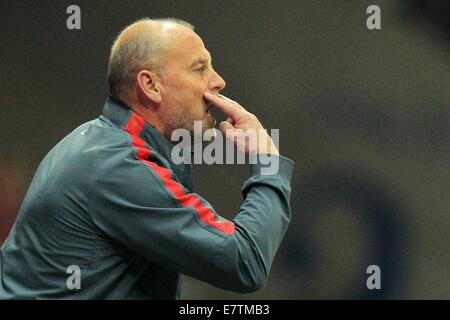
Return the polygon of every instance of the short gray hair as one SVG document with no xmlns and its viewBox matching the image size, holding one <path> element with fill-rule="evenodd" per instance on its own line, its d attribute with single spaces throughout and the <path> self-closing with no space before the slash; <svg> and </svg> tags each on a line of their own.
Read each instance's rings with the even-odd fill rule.
<svg viewBox="0 0 450 320">
<path fill-rule="evenodd" d="M 146 69 L 151 70 L 162 76 L 163 70 L 160 65 L 161 59 L 163 55 L 169 47 L 168 41 L 158 31 L 150 32 L 137 32 L 126 41 L 122 41 L 122 35 L 131 28 L 139 24 L 147 23 L 156 25 L 160 25 L 169 22 L 181 25 L 194 31 L 194 26 L 187 22 L 182 20 L 171 18 L 165 18 L 155 19 L 145 18 L 137 21 L 123 29 L 117 37 L 112 46 L 108 66 L 107 79 L 111 96 L 120 100 L 130 99 L 133 95 L 133 89 L 136 81 L 135 77 L 140 70 Z M 154 27 L 153 30 L 159 30 Z"/>
</svg>

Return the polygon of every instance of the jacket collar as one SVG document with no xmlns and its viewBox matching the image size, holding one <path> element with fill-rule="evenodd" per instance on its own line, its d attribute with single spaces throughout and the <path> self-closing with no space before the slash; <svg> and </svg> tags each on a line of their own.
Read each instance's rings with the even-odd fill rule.
<svg viewBox="0 0 450 320">
<path fill-rule="evenodd" d="M 109 120 L 113 125 L 123 130 L 128 131 L 126 127 L 130 125 L 130 120 L 141 124 L 140 129 L 136 133 L 140 139 L 144 140 L 150 147 L 152 149 L 160 154 L 165 160 L 169 162 L 171 168 L 175 174 L 191 192 L 192 190 L 192 165 L 179 164 L 179 165 L 173 163 L 171 159 L 171 153 L 174 146 L 171 142 L 151 125 L 147 123 L 126 104 L 109 96 L 106 101 L 103 108 L 102 116 Z"/>
</svg>

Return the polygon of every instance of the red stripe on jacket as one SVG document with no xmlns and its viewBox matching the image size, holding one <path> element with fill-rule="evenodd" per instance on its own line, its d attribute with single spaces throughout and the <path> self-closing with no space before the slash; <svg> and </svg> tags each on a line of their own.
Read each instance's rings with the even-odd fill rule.
<svg viewBox="0 0 450 320">
<path fill-rule="evenodd" d="M 217 217 L 211 209 L 203 205 L 198 197 L 191 193 L 185 193 L 182 186 L 172 178 L 171 172 L 166 168 L 159 166 L 153 162 L 148 160 L 151 154 L 151 150 L 139 136 L 145 125 L 145 121 L 140 116 L 133 112 L 133 113 L 123 130 L 130 134 L 132 141 L 132 146 L 137 149 L 136 159 L 145 163 L 160 177 L 166 187 L 179 202 L 185 207 L 191 207 L 196 211 L 199 216 L 201 221 L 229 235 L 235 233 L 235 225 L 230 222 L 217 220 Z"/>
</svg>

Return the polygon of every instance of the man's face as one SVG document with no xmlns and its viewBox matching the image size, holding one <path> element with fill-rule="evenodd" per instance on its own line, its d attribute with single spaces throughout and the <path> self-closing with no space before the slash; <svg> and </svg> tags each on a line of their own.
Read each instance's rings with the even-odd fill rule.
<svg viewBox="0 0 450 320">
<path fill-rule="evenodd" d="M 204 93 L 208 92 L 216 94 L 225 87 L 225 82 L 214 70 L 211 64 L 211 57 L 199 36 L 190 30 L 183 30 L 181 34 L 175 39 L 166 60 L 163 64 L 164 75 L 161 80 L 162 88 L 161 93 L 162 97 L 161 104 L 162 110 L 161 119 L 166 127 L 166 135 L 170 135 L 173 130 L 180 128 L 184 128 L 193 133 L 194 127 L 194 121 L 202 121 L 202 127 L 204 131 L 215 126 L 216 121 L 209 112 L 207 112 L 208 105 L 204 98 Z"/>
</svg>

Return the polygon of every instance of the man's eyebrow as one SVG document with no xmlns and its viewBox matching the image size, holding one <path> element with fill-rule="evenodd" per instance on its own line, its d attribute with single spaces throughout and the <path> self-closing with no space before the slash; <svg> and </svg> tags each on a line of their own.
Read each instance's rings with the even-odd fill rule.
<svg viewBox="0 0 450 320">
<path fill-rule="evenodd" d="M 191 63 L 191 67 L 193 67 L 199 64 L 203 64 L 206 65 L 210 63 L 212 66 L 212 61 L 211 61 L 208 59 L 203 58 L 199 58 L 195 60 L 194 60 L 192 64 Z"/>
</svg>

